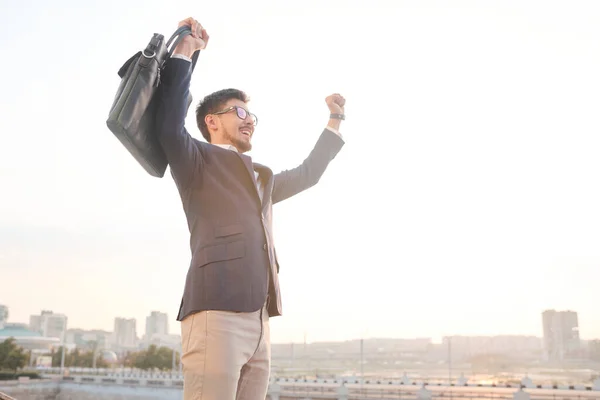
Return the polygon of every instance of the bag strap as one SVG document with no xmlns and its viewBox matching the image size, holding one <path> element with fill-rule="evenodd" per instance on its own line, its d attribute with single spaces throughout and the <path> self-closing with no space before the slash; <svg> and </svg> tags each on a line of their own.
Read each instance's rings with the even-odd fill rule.
<svg viewBox="0 0 600 400">
<path fill-rule="evenodd" d="M 176 46 L 181 39 L 189 34 L 191 34 L 191 28 L 188 26 L 181 26 L 175 31 L 168 41 L 167 40 L 166 46 L 168 49 L 173 41 L 173 40 L 184 33 L 186 33 L 180 38 L 178 38 L 177 42 L 174 47 L 176 47 Z"/>
<path fill-rule="evenodd" d="M 192 34 L 190 26 L 182 26 L 177 29 L 171 37 L 166 44 L 166 47 L 171 49 L 168 52 L 166 59 L 165 57 L 165 62 L 171 57 L 174 51 L 177 46 L 185 36 Z M 199 49 L 192 55 L 192 70 L 194 70 L 199 54 Z"/>
</svg>

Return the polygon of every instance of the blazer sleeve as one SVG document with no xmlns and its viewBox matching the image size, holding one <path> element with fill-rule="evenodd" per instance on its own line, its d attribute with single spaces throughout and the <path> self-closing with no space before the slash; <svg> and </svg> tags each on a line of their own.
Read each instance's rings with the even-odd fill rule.
<svg viewBox="0 0 600 400">
<path fill-rule="evenodd" d="M 300 166 L 290 170 L 286 170 L 279 173 L 274 176 L 274 185 L 272 197 L 273 205 L 301 192 L 315 185 L 320 179 L 327 167 L 344 145 L 343 139 L 326 128 L 319 138 L 315 146 L 309 155 Z"/>
<path fill-rule="evenodd" d="M 175 182 L 183 189 L 188 186 L 201 165 L 201 154 L 198 146 L 185 127 L 185 118 L 187 113 L 189 89 L 192 71 L 191 62 L 177 58 L 169 58 L 161 75 L 161 80 L 158 90 L 158 103 L 156 113 L 157 136 L 165 154 Z"/>
</svg>

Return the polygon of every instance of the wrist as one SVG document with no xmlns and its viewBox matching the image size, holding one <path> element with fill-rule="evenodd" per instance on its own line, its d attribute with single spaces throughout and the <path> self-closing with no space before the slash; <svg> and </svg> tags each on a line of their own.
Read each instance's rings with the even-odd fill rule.
<svg viewBox="0 0 600 400">
<path fill-rule="evenodd" d="M 174 49 L 173 54 L 179 54 L 185 56 L 189 58 L 192 58 L 193 54 L 194 54 L 195 50 L 191 44 L 183 41 Z"/>
<path fill-rule="evenodd" d="M 335 130 L 339 130 L 341 124 L 341 120 L 340 119 L 330 118 L 328 123 L 327 126 L 334 129 Z"/>
</svg>

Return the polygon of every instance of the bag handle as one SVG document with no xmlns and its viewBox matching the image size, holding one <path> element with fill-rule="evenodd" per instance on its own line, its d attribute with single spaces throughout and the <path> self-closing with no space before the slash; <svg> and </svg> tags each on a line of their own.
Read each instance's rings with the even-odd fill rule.
<svg viewBox="0 0 600 400">
<path fill-rule="evenodd" d="M 192 34 L 190 26 L 180 26 L 174 33 L 171 37 L 166 44 L 167 48 L 171 47 L 165 59 L 165 61 L 171 58 L 172 54 L 177 46 L 185 36 Z M 192 57 L 192 70 L 194 70 L 199 54 L 200 50 L 197 50 Z M 171 46 L 172 42 L 174 44 Z"/>
</svg>

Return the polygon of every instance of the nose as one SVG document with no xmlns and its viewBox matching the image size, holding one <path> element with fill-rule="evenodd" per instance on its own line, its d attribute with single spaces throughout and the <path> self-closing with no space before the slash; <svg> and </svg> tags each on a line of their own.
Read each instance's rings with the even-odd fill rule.
<svg viewBox="0 0 600 400">
<path fill-rule="evenodd" d="M 246 119 L 245 117 L 244 122 L 249 123 L 253 125 L 255 124 L 255 121 L 253 116 L 254 115 L 249 112 L 246 113 Z"/>
</svg>

